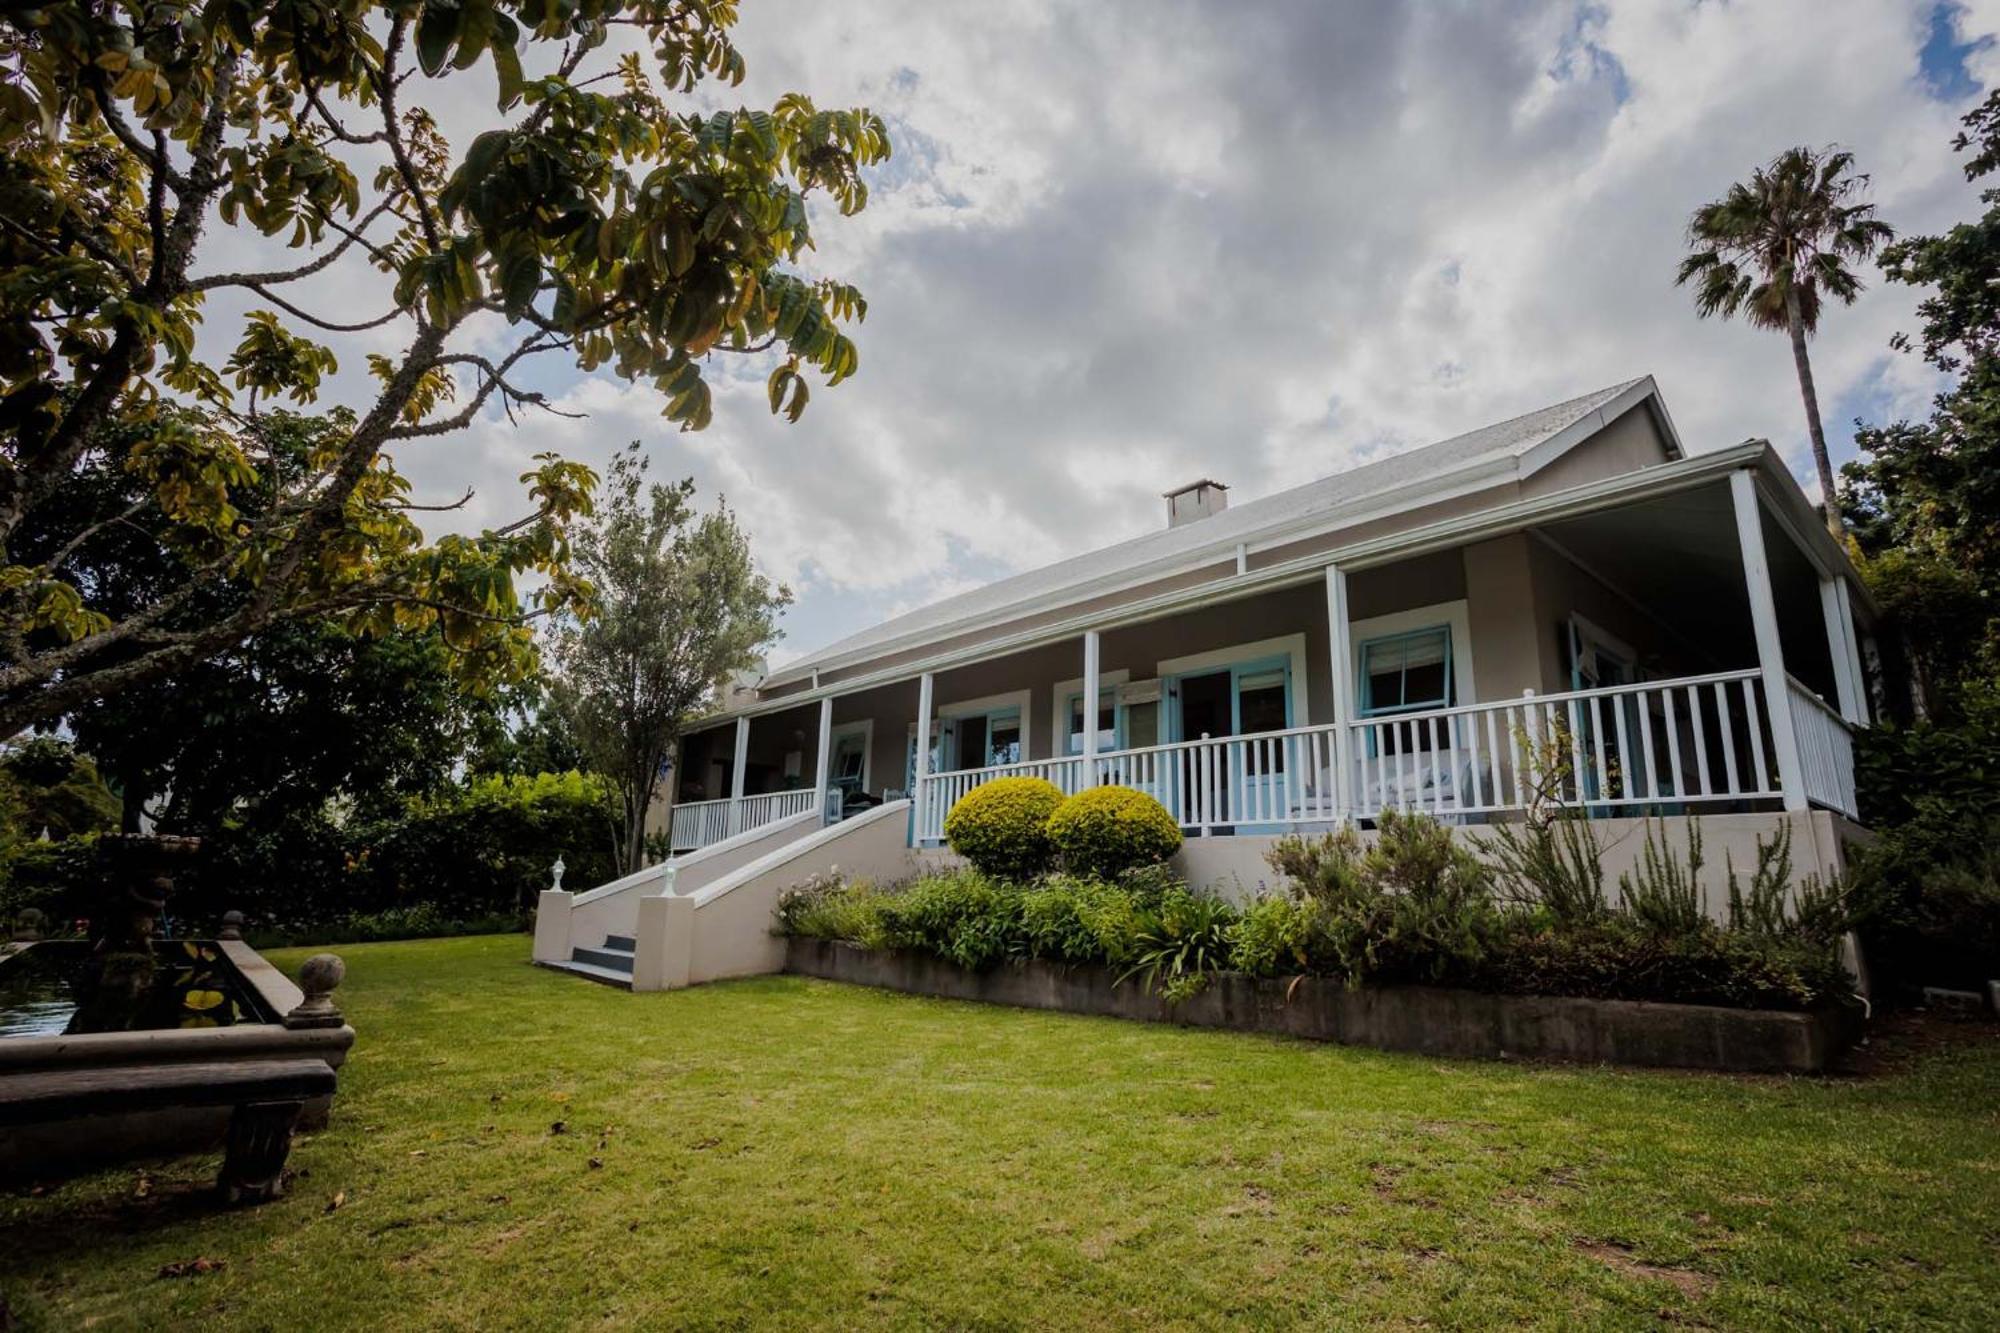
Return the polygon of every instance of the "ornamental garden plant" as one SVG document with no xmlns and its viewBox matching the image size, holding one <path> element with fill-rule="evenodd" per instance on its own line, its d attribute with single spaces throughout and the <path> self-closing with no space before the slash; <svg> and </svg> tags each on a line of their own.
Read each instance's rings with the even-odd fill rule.
<svg viewBox="0 0 2000 1333">
<path fill-rule="evenodd" d="M 1559 817 L 1504 832 L 1476 854 L 1435 818 L 1385 813 L 1371 844 L 1353 829 L 1279 840 L 1267 858 L 1287 888 L 1236 902 L 1183 882 L 1166 864 L 1180 837 L 1167 812 L 1141 791 L 1107 786 L 1056 801 L 1038 832 L 1031 813 L 1049 805 L 1054 788 L 1032 781 L 975 804 L 978 788 L 947 816 L 947 836 L 970 865 L 890 886 L 824 876 L 786 893 L 778 908 L 779 933 L 926 954 L 974 971 L 1027 961 L 1102 966 L 1175 1002 L 1200 992 L 1219 972 L 1333 978 L 1349 986 L 1434 985 L 1490 992 L 1809 1011 L 1849 1002 L 1854 983 L 1839 960 L 1839 942 L 1866 909 L 1848 884 L 1791 886 L 1790 846 L 1783 836 L 1761 846 L 1754 867 L 1728 869 L 1720 921 L 1706 913 L 1698 885 L 1704 861 L 1697 823 L 1683 845 L 1653 829 L 1639 867 L 1608 889 L 1588 821 Z"/>
</svg>

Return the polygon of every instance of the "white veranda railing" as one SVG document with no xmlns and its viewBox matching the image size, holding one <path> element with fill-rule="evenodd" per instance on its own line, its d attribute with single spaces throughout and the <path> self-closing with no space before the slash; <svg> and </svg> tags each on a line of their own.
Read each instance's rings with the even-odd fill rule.
<svg viewBox="0 0 2000 1333">
<path fill-rule="evenodd" d="M 744 797 L 740 802 L 728 798 L 677 805 L 673 811 L 670 831 L 671 851 L 684 851 L 702 848 L 739 833 L 751 830 L 814 809 L 815 791 L 807 788 Z"/>
<path fill-rule="evenodd" d="M 1833 708 L 1796 679 L 1788 679 L 1788 692 L 1800 757 L 1801 776 L 1808 801 L 1858 819 L 1852 730 Z"/>
<path fill-rule="evenodd" d="M 999 776 L 1039 776 L 1070 794 L 1087 785 L 1118 784 L 1148 792 L 1187 830 L 1261 833 L 1371 818 L 1384 809 L 1417 810 L 1448 818 L 1485 815 L 1555 802 L 1597 814 L 1675 813 L 1697 805 L 1778 799 L 1783 793 L 1761 677 L 1757 670 L 1740 670 L 1370 718 L 1347 724 L 1346 784 L 1336 783 L 1338 726 L 1331 724 L 1109 752 L 1088 759 L 1073 756 L 931 775 L 923 781 L 912 819 L 918 842 L 938 842 L 948 810 L 968 791 Z M 1794 683 L 1791 702 L 1807 794 L 1815 803 L 1853 814 L 1851 738 L 1844 723 L 1812 694 Z"/>
</svg>

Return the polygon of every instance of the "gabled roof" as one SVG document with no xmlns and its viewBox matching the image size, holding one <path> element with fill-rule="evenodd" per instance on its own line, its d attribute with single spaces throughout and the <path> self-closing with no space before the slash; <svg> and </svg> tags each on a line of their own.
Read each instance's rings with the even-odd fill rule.
<svg viewBox="0 0 2000 1333">
<path fill-rule="evenodd" d="M 1469 490 L 1525 478 L 1592 436 L 1609 421 L 1643 402 L 1652 405 L 1673 458 L 1682 454 L 1650 375 L 1612 386 L 1232 507 L 1208 518 L 1158 530 L 949 597 L 850 636 L 772 672 L 766 687 L 804 681 L 819 671 L 914 647 L 949 634 L 957 634 L 1228 559 L 1237 546 L 1255 547 L 1446 499 Z"/>
</svg>

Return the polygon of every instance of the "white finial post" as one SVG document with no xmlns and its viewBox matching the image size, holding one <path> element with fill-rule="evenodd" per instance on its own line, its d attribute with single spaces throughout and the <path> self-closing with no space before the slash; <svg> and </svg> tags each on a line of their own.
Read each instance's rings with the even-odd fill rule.
<svg viewBox="0 0 2000 1333">
<path fill-rule="evenodd" d="M 670 858 L 663 866 L 661 896 L 666 897 L 675 896 L 678 867 Z"/>
<path fill-rule="evenodd" d="M 553 891 L 561 891 L 566 866 L 560 854 L 551 867 L 553 880 L 552 887 Z"/>
</svg>

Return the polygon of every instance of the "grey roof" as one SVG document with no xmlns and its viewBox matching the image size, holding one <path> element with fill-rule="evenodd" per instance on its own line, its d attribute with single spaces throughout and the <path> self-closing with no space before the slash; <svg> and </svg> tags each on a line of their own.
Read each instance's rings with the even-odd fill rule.
<svg viewBox="0 0 2000 1333">
<path fill-rule="evenodd" d="M 816 669 L 967 629 L 1011 611 L 1026 612 L 1064 604 L 1066 591 L 1082 596 L 1123 575 L 1151 575 L 1214 550 L 1222 552 L 1276 531 L 1289 530 L 1419 482 L 1437 481 L 1506 460 L 1517 460 L 1627 394 L 1644 386 L 1646 396 L 1653 394 L 1650 377 L 1640 377 L 1231 507 L 1206 519 L 1157 530 L 952 596 L 847 637 L 771 673 L 767 685 L 806 679 Z"/>
</svg>

